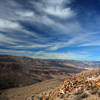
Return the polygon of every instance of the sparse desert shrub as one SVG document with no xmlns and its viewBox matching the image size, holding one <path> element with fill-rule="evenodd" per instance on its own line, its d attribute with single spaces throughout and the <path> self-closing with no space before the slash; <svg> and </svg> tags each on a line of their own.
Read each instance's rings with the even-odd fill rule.
<svg viewBox="0 0 100 100">
<path fill-rule="evenodd" d="M 78 90 L 73 93 L 73 95 L 78 95 L 82 94 L 84 90 L 82 89 L 84 88 L 82 88 Z"/>
<path fill-rule="evenodd" d="M 98 91 L 97 96 L 100 97 L 100 92 L 99 93 Z"/>
<path fill-rule="evenodd" d="M 88 97 L 89 96 L 85 93 L 83 93 L 75 96 L 75 100 L 81 100 Z"/>
<path fill-rule="evenodd" d="M 95 95 L 98 93 L 98 89 L 100 88 L 95 87 L 91 87 L 90 91 L 89 89 L 90 94 Z"/>
</svg>

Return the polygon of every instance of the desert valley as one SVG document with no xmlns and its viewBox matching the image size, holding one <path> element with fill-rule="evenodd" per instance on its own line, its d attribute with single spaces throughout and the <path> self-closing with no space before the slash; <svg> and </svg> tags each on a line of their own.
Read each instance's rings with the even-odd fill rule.
<svg viewBox="0 0 100 100">
<path fill-rule="evenodd" d="M 100 96 L 100 69 L 99 71 L 100 62 L 87 62 L 71 60 L 61 60 L 41 59 L 34 59 L 26 57 L 16 56 L 11 56 L 1 55 L 0 58 L 0 100 L 99 100 Z M 90 99 L 90 98 L 94 98 L 95 99 Z"/>
</svg>

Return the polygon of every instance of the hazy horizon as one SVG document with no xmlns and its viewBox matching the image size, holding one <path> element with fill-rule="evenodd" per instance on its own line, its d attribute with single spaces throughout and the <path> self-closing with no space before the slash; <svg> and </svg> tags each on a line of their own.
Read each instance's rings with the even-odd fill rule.
<svg viewBox="0 0 100 100">
<path fill-rule="evenodd" d="M 40 57 L 42 58 L 38 57 L 32 57 L 26 56 L 16 55 L 4 54 L 0 54 L 0 56 L 4 56 L 15 57 L 24 57 L 34 59 L 47 60 L 56 60 L 60 61 L 58 60 L 63 61 L 73 61 L 86 62 L 100 62 L 100 60 L 81 60 L 69 59 L 61 59 L 49 58 L 44 58 Z"/>
</svg>

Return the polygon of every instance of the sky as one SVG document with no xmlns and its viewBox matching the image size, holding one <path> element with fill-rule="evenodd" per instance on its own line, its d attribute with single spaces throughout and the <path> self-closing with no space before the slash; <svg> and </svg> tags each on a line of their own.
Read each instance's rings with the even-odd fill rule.
<svg viewBox="0 0 100 100">
<path fill-rule="evenodd" d="M 63 59 L 68 60 L 66 59 L 77 60 L 100 61 L 100 0 L 0 0 L 0 54 L 6 55 L 25 56 L 34 58 L 53 59 Z"/>
</svg>

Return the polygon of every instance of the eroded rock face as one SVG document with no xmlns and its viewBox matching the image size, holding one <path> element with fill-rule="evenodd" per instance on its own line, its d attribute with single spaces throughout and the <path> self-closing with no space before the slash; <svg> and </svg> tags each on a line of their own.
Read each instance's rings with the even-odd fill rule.
<svg viewBox="0 0 100 100">
<path fill-rule="evenodd" d="M 92 91 L 93 88 L 96 88 L 94 89 L 100 93 L 99 89 L 100 91 L 100 69 L 92 69 L 94 70 L 90 70 L 82 72 L 78 74 L 72 76 L 67 79 L 62 83 L 64 84 L 62 84 L 58 87 L 51 91 L 41 96 L 41 99 L 38 98 L 38 100 L 77 100 L 74 98 L 86 98 L 90 95 L 92 95 L 90 91 Z M 32 99 L 35 100 L 35 99 L 36 98 Z M 82 99 L 77 99 L 80 100 Z M 59 98 L 61 99 L 58 99 Z"/>
</svg>

